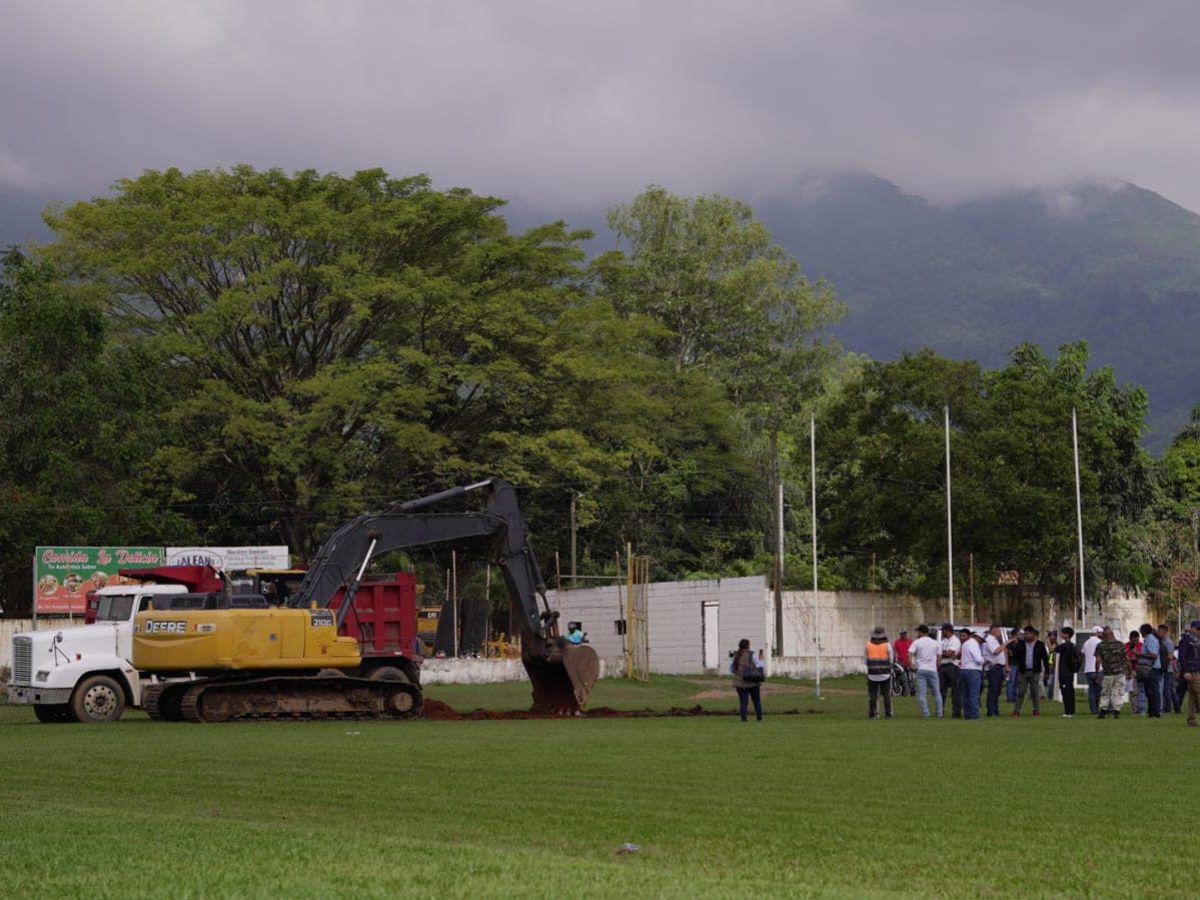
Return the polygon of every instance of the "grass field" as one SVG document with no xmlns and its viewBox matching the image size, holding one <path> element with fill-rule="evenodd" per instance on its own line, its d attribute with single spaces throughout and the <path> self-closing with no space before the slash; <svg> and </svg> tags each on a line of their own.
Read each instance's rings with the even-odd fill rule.
<svg viewBox="0 0 1200 900">
<path fill-rule="evenodd" d="M 1196 896 L 1194 837 L 1178 823 L 1193 823 L 1200 734 L 1178 718 L 1063 721 L 1052 703 L 1042 719 L 922 720 L 912 700 L 900 699 L 894 721 L 867 721 L 861 679 L 826 682 L 826 698 L 818 703 L 807 686 L 772 684 L 766 723 L 743 725 L 734 718 L 193 725 L 151 723 L 137 713 L 107 727 L 39 726 L 28 709 L 0 707 L 0 889 L 8 896 L 173 896 L 282 894 L 309 897 L 412 894 L 483 895 L 771 896 L 986 895 Z M 717 679 L 656 678 L 648 685 L 601 681 L 591 704 L 635 708 L 695 704 L 728 709 L 731 696 Z M 522 708 L 529 698 L 521 685 L 430 687 L 428 695 L 461 708 Z M 815 709 L 809 715 L 769 717 L 771 708 Z M 616 853 L 626 841 L 640 846 L 638 853 Z"/>
</svg>

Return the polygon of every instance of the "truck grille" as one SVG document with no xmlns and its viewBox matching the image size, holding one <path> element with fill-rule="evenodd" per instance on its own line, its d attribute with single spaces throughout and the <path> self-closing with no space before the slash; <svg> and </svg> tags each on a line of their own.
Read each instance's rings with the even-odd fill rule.
<svg viewBox="0 0 1200 900">
<path fill-rule="evenodd" d="M 30 684 L 32 680 L 32 641 L 31 637 L 17 636 L 12 639 L 12 683 Z"/>
</svg>

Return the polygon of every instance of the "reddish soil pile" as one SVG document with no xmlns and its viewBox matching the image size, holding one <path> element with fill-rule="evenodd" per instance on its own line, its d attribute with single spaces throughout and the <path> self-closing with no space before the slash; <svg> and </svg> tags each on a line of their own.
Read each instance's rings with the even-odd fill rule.
<svg viewBox="0 0 1200 900">
<path fill-rule="evenodd" d="M 565 718 L 577 718 L 524 710 L 490 710 L 478 709 L 463 713 L 441 701 L 426 699 L 423 705 L 423 716 L 427 719 L 436 721 L 491 720 L 519 720 Z M 689 708 L 673 707 L 667 710 L 620 710 L 609 707 L 596 707 L 583 712 L 581 718 L 631 718 L 737 716 L 736 710 L 712 710 L 697 705 Z M 798 709 L 771 711 L 769 715 L 799 715 L 805 713 Z M 809 709 L 808 713 L 812 714 L 817 711 Z"/>
</svg>

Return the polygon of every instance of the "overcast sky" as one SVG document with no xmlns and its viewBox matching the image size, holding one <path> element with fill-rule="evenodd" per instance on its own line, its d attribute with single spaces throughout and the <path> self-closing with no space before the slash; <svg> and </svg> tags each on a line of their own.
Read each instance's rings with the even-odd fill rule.
<svg viewBox="0 0 1200 900">
<path fill-rule="evenodd" d="M 866 169 L 939 201 L 1008 187 L 1093 177 L 1127 179 L 1200 210 L 1200 4 L 1193 2 L 850 2 L 707 2 L 527 0 L 329 3 L 0 0 L 0 185 L 61 197 L 100 190 L 119 177 L 170 165 L 191 168 L 238 163 L 339 170 L 381 165 L 397 175 L 428 171 L 441 186 L 463 185 L 564 213 L 625 198 L 650 181 L 684 192 L 724 190 L 752 197 L 790 184 L 799 174 L 842 169 Z"/>
</svg>

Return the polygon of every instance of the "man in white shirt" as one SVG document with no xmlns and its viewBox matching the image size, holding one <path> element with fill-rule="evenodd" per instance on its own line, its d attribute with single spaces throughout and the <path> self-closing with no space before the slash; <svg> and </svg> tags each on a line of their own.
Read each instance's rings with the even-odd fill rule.
<svg viewBox="0 0 1200 900">
<path fill-rule="evenodd" d="M 918 637 L 909 648 L 910 661 L 916 672 L 918 704 L 922 714 L 926 718 L 931 716 L 926 698 L 928 693 L 932 693 L 936 701 L 936 716 L 943 717 L 943 701 L 939 686 L 939 674 L 940 648 L 939 643 L 930 636 L 929 627 L 923 624 L 917 627 Z"/>
<path fill-rule="evenodd" d="M 1085 679 L 1088 685 L 1088 696 L 1089 708 L 1093 715 L 1099 715 L 1100 707 L 1100 697 L 1103 680 L 1103 675 L 1096 657 L 1096 649 L 1100 643 L 1103 630 L 1099 625 L 1092 629 L 1092 633 L 1081 649 L 1084 661 L 1084 667 Z"/>
<path fill-rule="evenodd" d="M 939 669 L 939 684 L 944 706 L 946 694 L 949 692 L 953 718 L 961 718 L 961 693 L 959 687 L 959 674 L 958 657 L 961 647 L 961 641 L 956 637 L 951 623 L 943 623 L 941 630 Z"/>
<path fill-rule="evenodd" d="M 982 685 L 984 659 L 980 641 L 969 628 L 960 628 L 960 688 L 963 719 L 978 719 L 980 714 L 979 703 Z"/>
<path fill-rule="evenodd" d="M 999 699 L 1003 689 L 1007 656 L 1003 639 L 1002 627 L 994 624 L 990 629 L 984 643 L 983 654 L 985 665 L 985 677 L 987 685 L 987 717 L 1000 716 Z"/>
</svg>

